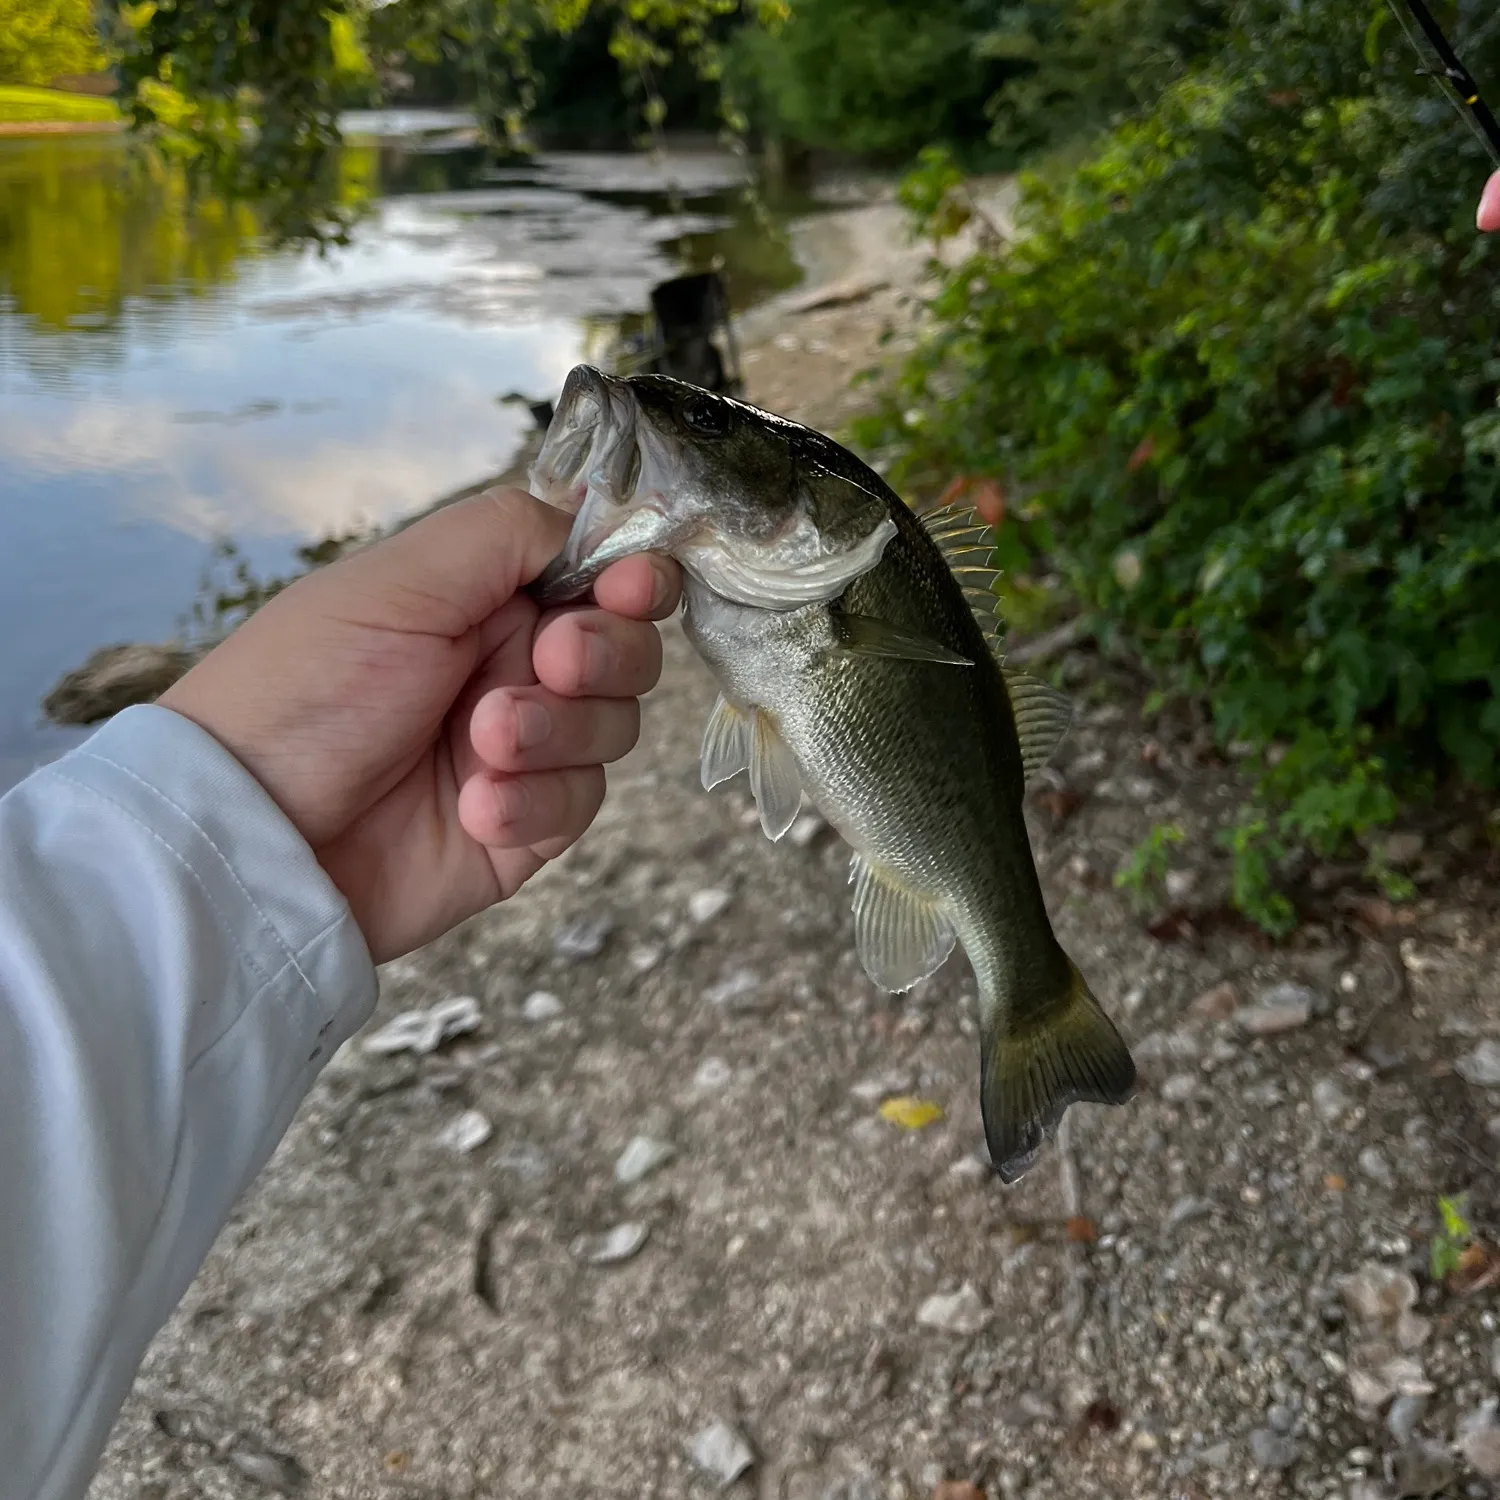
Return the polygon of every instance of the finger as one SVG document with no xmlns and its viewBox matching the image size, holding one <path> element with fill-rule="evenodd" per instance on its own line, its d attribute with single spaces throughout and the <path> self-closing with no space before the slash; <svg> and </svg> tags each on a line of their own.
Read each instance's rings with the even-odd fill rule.
<svg viewBox="0 0 1500 1500">
<path fill-rule="evenodd" d="M 606 764 L 625 756 L 638 740 L 641 710 L 635 697 L 565 698 L 538 687 L 506 687 L 487 692 L 475 706 L 470 722 L 470 741 L 481 762 L 495 772 L 512 773 Z"/>
<path fill-rule="evenodd" d="M 1489 179 L 1484 188 L 1477 215 L 1477 224 L 1480 231 L 1493 232 L 1500 229 L 1500 171 L 1496 171 Z"/>
<path fill-rule="evenodd" d="M 357 622 L 375 628 L 460 637 L 495 614 L 517 590 L 532 581 L 563 548 L 571 518 L 519 489 L 497 488 L 443 508 L 403 530 L 313 575 L 340 592 L 342 601 L 359 600 L 369 615 Z"/>
<path fill-rule="evenodd" d="M 532 645 L 532 665 L 541 684 L 563 697 L 635 697 L 649 691 L 659 679 L 662 661 L 661 639 L 654 625 L 645 621 L 629 620 L 598 608 L 557 611 L 542 618 Z"/>
<path fill-rule="evenodd" d="M 588 827 L 602 804 L 606 779 L 600 766 L 501 777 L 482 772 L 469 778 L 459 792 L 459 820 L 468 836 L 491 850 L 524 848 L 558 839 L 570 844 Z"/>
<path fill-rule="evenodd" d="M 653 554 L 643 554 L 623 559 L 606 569 L 596 581 L 593 590 L 594 598 L 602 608 L 615 614 L 637 619 L 661 620 L 670 616 L 676 608 L 681 594 L 681 573 L 677 564 L 668 558 Z"/>
</svg>

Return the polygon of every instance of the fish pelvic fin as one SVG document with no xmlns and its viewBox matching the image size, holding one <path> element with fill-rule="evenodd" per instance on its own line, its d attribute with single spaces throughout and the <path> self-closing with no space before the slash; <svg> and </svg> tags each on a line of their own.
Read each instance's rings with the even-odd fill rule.
<svg viewBox="0 0 1500 1500">
<path fill-rule="evenodd" d="M 1078 968 L 1069 960 L 1069 987 L 1059 1004 L 1021 1027 L 1007 1027 L 1002 1015 L 986 1020 L 981 1029 L 981 1106 L 989 1152 L 997 1174 L 1007 1185 L 1018 1181 L 1036 1162 L 1070 1104 L 1082 1102 L 1122 1105 L 1134 1094 L 1136 1067 L 1128 1047 L 1089 989 Z"/>
</svg>

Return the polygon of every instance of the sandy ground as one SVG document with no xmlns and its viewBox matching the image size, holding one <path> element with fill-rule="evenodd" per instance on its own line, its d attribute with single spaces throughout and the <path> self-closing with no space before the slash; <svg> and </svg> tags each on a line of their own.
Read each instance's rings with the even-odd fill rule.
<svg viewBox="0 0 1500 1500">
<path fill-rule="evenodd" d="M 710 796 L 698 788 L 698 740 L 714 688 L 672 623 L 663 682 L 647 701 L 641 746 L 611 773 L 611 797 L 590 835 L 513 901 L 384 972 L 377 1020 L 335 1059 L 148 1357 L 93 1493 L 98 1500 L 252 1499 L 278 1490 L 348 1500 L 710 1496 L 803 1500 L 1261 1496 L 1496 1495 L 1500 1333 L 1488 1249 L 1471 1249 L 1456 1287 L 1428 1275 L 1437 1194 L 1463 1192 L 1480 1236 L 1494 1239 L 1500 1094 L 1495 857 L 1477 813 L 1412 826 L 1401 849 L 1420 894 L 1398 911 L 1333 865 L 1303 871 L 1309 919 L 1287 945 L 1275 947 L 1225 916 L 1226 866 L 1211 837 L 1235 803 L 1235 777 L 1189 720 L 1140 717 L 1143 684 L 1085 649 L 1051 664 L 1081 702 L 1077 726 L 1028 801 L 1034 847 L 1059 934 L 1134 1045 L 1143 1086 L 1124 1110 L 1075 1109 L 1064 1140 L 1017 1189 L 1002 1188 L 982 1160 L 973 981 L 960 955 L 907 997 L 878 995 L 853 956 L 845 848 L 812 818 L 776 847 L 762 838 L 739 781 Z M 821 281 L 889 283 L 856 300 L 798 313 L 789 297 L 747 326 L 751 399 L 833 428 L 855 409 L 845 384 L 889 326 L 898 345 L 913 329 L 908 294 L 921 256 L 897 244 L 895 213 L 878 205 L 810 232 Z M 425 1055 L 374 1053 L 363 1044 L 395 1015 L 470 996 L 478 1027 Z M 1184 828 L 1163 905 L 1140 912 L 1111 883 L 1120 860 L 1155 822 Z M 880 1106 L 910 1095 L 942 1110 L 918 1130 L 888 1121 Z"/>
</svg>

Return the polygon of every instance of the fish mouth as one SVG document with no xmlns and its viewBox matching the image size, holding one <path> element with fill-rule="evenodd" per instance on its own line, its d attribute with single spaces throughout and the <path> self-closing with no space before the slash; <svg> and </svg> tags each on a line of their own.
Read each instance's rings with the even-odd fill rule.
<svg viewBox="0 0 1500 1500">
<path fill-rule="evenodd" d="M 638 402 L 624 381 L 582 364 L 568 374 L 554 417 L 528 475 L 531 492 L 546 503 L 573 515 L 573 525 L 563 551 L 536 580 L 530 592 L 543 603 L 566 602 L 586 594 L 595 577 L 614 561 L 637 552 L 668 550 L 688 534 L 681 521 L 670 514 L 668 456 L 655 432 L 640 417 Z"/>
</svg>

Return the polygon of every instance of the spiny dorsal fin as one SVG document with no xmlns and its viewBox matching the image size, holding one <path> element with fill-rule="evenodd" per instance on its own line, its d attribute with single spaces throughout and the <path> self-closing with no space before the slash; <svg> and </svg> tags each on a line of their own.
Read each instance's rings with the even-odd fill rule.
<svg viewBox="0 0 1500 1500">
<path fill-rule="evenodd" d="M 994 529 L 983 521 L 971 507 L 951 504 L 922 514 L 919 519 L 963 589 L 966 600 L 993 648 L 997 649 L 1002 623 L 998 614 L 998 600 L 993 588 L 999 573 L 991 564 L 995 535 Z"/>
<path fill-rule="evenodd" d="M 1039 679 L 1016 669 L 1002 668 L 1011 703 L 1020 746 L 1025 778 L 1028 784 L 1035 774 L 1051 757 L 1070 727 L 1073 710 L 1071 702 L 1066 695 Z"/>
</svg>

